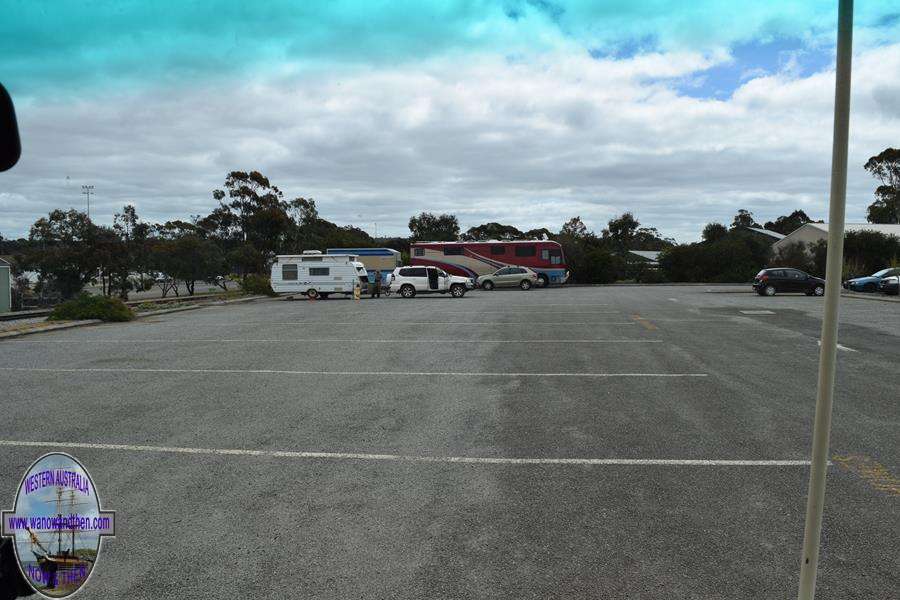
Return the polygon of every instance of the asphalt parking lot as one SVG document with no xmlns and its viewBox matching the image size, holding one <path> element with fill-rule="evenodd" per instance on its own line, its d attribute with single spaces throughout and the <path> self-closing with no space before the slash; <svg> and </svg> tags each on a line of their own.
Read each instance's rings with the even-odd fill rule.
<svg viewBox="0 0 900 600">
<path fill-rule="evenodd" d="M 640 286 L 473 292 L 462 298 L 300 301 L 266 300 L 0 341 L 0 504 L 9 509 L 23 472 L 40 454 L 57 448 L 77 456 L 91 473 L 105 507 L 117 510 L 117 538 L 108 541 L 81 598 L 781 598 L 795 597 L 802 538 L 822 299 L 799 295 L 765 298 L 730 288 Z M 900 586 L 897 538 L 900 460 L 900 304 L 842 298 L 839 360 L 819 585 L 821 598 L 889 598 Z"/>
</svg>

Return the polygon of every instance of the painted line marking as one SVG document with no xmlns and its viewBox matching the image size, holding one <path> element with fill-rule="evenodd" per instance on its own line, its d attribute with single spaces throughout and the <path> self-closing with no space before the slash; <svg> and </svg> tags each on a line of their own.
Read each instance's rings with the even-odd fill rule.
<svg viewBox="0 0 900 600">
<path fill-rule="evenodd" d="M 503 303 L 502 306 L 507 307 L 516 307 L 539 308 L 550 306 L 575 307 L 598 306 L 612 306 L 612 303 L 536 303 L 532 304 L 526 303 L 521 303 L 509 304 Z M 494 305 L 489 303 L 489 307 Z"/>
<path fill-rule="evenodd" d="M 842 351 L 853 352 L 858 352 L 858 350 L 848 347 L 844 346 L 840 344 L 836 344 L 837 349 Z M 821 346 L 821 340 L 817 340 L 817 344 L 820 348 Z"/>
<path fill-rule="evenodd" d="M 714 318 L 670 318 L 649 316 L 640 318 L 649 319 L 658 322 L 717 322 L 722 323 L 733 322 L 730 317 Z"/>
<path fill-rule="evenodd" d="M 476 314 L 522 314 L 526 315 L 531 314 L 539 314 L 545 312 L 552 313 L 553 316 L 560 315 L 604 315 L 621 314 L 623 311 L 554 311 L 546 311 L 542 310 L 528 311 L 512 311 L 490 310 L 482 310 L 478 311 L 440 311 L 440 315 L 446 315 L 465 314 L 469 315 Z"/>
<path fill-rule="evenodd" d="M 606 343 L 662 343 L 664 340 L 618 339 L 521 339 L 516 340 L 476 339 L 382 339 L 306 338 L 280 339 L 89 339 L 62 340 L 12 339 L 8 343 L 60 344 L 102 343 L 143 344 L 200 343 L 307 343 L 311 342 L 322 343 L 422 343 L 436 344 L 457 343 L 485 343 L 560 344 L 570 343 L 583 344 Z"/>
<path fill-rule="evenodd" d="M 237 323 L 233 322 L 220 322 L 200 323 L 204 325 L 212 325 L 233 326 L 237 324 L 246 325 L 297 325 L 314 326 L 318 325 L 327 326 L 371 326 L 376 327 L 410 325 L 441 325 L 454 326 L 477 325 L 524 325 L 528 326 L 541 325 L 555 326 L 570 325 L 613 325 L 618 326 L 635 324 L 632 322 L 607 321 L 591 322 L 544 322 L 530 321 L 518 322 L 512 321 L 506 322 L 500 321 L 478 322 L 473 321 L 465 322 L 457 322 L 425 321 L 421 322 L 409 321 L 381 321 L 374 323 L 367 321 L 339 322 L 305 321 L 282 322 L 264 321 L 242 321 Z"/>
<path fill-rule="evenodd" d="M 277 458 L 333 460 L 408 462 L 423 463 L 501 464 L 520 465 L 580 465 L 603 466 L 691 466 L 758 467 L 809 467 L 810 460 L 751 460 L 661 459 L 589 458 L 529 458 L 495 457 L 441 456 L 365 453 L 351 452 L 325 452 L 203 448 L 143 445 L 67 442 L 0 440 L 0 446 L 15 447 L 40 447 L 145 452 L 159 453 Z"/>
<path fill-rule="evenodd" d="M 643 318 L 638 314 L 633 314 L 632 318 L 645 329 L 649 331 L 654 331 L 658 330 L 658 327 Z"/>
<path fill-rule="evenodd" d="M 673 302 L 677 302 L 680 301 L 676 298 L 668 298 L 668 300 Z"/>
<path fill-rule="evenodd" d="M 707 373 L 579 373 L 557 372 L 542 373 L 524 372 L 424 372 L 351 371 L 313 371 L 266 369 L 183 369 L 161 368 L 52 368 L 30 367 L 0 367 L 0 371 L 7 372 L 88 373 L 175 373 L 198 374 L 265 374 L 331 376 L 379 376 L 386 377 L 409 376 L 516 377 L 622 378 L 635 377 L 668 378 L 684 378 L 707 377 Z"/>
<path fill-rule="evenodd" d="M 739 313 L 746 315 L 772 315 L 777 314 L 773 311 L 767 310 L 740 310 Z"/>
</svg>

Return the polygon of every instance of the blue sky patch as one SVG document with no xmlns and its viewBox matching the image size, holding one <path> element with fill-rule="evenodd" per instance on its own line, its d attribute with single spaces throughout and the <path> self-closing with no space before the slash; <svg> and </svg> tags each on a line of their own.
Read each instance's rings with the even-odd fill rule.
<svg viewBox="0 0 900 600">
<path fill-rule="evenodd" d="M 831 67 L 834 60 L 834 47 L 811 47 L 796 39 L 775 39 L 770 41 L 753 41 L 746 43 L 735 44 L 731 49 L 732 61 L 718 65 L 677 82 L 676 89 L 680 94 L 698 98 L 726 99 L 730 97 L 736 89 L 753 78 L 781 73 L 793 78 L 808 76 Z"/>
</svg>

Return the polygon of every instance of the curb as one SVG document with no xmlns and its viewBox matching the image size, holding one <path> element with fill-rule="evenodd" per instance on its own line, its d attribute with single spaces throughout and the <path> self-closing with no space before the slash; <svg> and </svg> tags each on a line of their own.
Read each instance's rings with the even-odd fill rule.
<svg viewBox="0 0 900 600">
<path fill-rule="evenodd" d="M 213 306 L 217 306 L 254 301 L 260 299 L 267 298 L 267 296 L 252 296 L 250 297 L 214 302 L 193 304 L 186 306 L 142 312 L 137 314 L 135 318 L 140 318 L 192 310 Z"/>
<path fill-rule="evenodd" d="M 60 323 L 18 331 L 9 331 L 0 333 L 0 340 L 41 333 L 49 331 L 56 331 L 104 323 L 104 321 L 97 319 L 87 320 Z M 139 313 L 135 315 L 135 320 L 147 317 L 165 314 L 194 310 L 206 307 L 246 302 L 267 298 L 267 296 L 252 296 L 250 297 L 242 298 L 212 303 L 201 303 L 188 306 Z"/>
<path fill-rule="evenodd" d="M 254 296 L 242 297 L 229 300 L 219 301 L 213 303 L 210 305 L 221 305 L 239 303 L 248 302 L 263 299 L 270 299 L 274 297 L 263 295 L 256 295 Z"/>
<path fill-rule="evenodd" d="M 895 303 L 900 303 L 900 296 L 896 299 L 887 297 L 888 296 L 871 294 L 865 295 L 853 293 L 841 293 L 841 297 L 846 298 L 850 298 L 884 302 Z"/>
<path fill-rule="evenodd" d="M 598 284 L 592 284 L 566 283 L 561 286 L 557 285 L 551 285 L 551 287 L 701 287 L 699 286 L 732 287 L 749 286 L 751 283 L 719 283 L 673 282 L 668 282 L 664 283 L 620 283 Z"/>
<path fill-rule="evenodd" d="M 209 305 L 194 304 L 196 305 L 192 305 L 166 309 L 147 311 L 135 314 L 135 319 L 137 319 L 159 315 L 174 313 L 203 308 Z"/>
<path fill-rule="evenodd" d="M 18 331 L 9 331 L 0 333 L 0 339 L 12 338 L 39 333 L 50 331 L 55 331 L 103 323 L 103 321 L 98 319 L 86 320 L 58 323 L 49 325 L 43 327 L 37 327 L 30 329 Z"/>
</svg>

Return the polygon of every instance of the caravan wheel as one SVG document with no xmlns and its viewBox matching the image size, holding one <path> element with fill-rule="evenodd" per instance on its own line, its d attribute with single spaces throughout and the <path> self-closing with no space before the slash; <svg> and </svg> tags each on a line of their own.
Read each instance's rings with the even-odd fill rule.
<svg viewBox="0 0 900 600">
<path fill-rule="evenodd" d="M 317 290 L 313 288 L 312 288 L 308 290 L 307 290 L 306 294 L 308 298 L 313 299 L 317 299 L 319 298 L 319 294 Z"/>
</svg>

